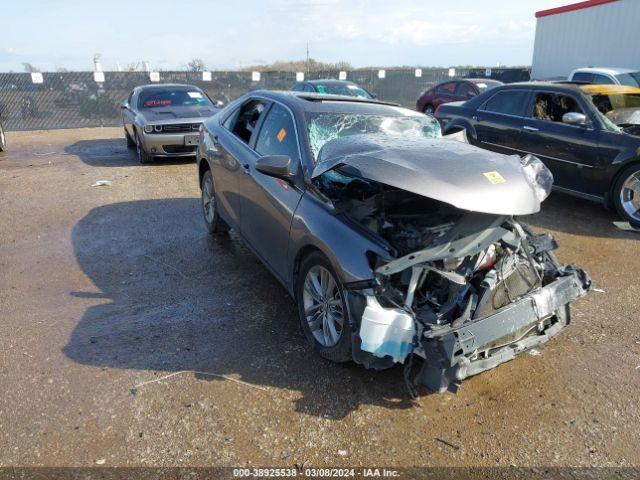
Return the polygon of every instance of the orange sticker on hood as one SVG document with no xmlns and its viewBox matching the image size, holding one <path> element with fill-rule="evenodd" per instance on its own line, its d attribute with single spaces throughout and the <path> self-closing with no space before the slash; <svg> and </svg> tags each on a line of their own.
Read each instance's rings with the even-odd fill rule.
<svg viewBox="0 0 640 480">
<path fill-rule="evenodd" d="M 286 130 L 283 128 L 281 128 L 277 135 L 277 138 L 280 143 L 282 142 L 287 134 Z"/>
</svg>

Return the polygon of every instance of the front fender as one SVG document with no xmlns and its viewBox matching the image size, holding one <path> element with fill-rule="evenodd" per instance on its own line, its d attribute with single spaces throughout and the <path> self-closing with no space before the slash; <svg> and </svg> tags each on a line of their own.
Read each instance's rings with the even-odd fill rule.
<svg viewBox="0 0 640 480">
<path fill-rule="evenodd" d="M 384 246 L 352 226 L 331 211 L 332 209 L 307 191 L 301 199 L 291 224 L 289 256 L 288 261 L 290 276 L 288 284 L 293 292 L 295 281 L 295 271 L 300 252 L 310 247 L 319 250 L 326 256 L 341 279 L 345 283 L 373 279 L 373 271 L 367 257 L 367 252 L 372 252 L 387 260 L 392 258 Z"/>
</svg>

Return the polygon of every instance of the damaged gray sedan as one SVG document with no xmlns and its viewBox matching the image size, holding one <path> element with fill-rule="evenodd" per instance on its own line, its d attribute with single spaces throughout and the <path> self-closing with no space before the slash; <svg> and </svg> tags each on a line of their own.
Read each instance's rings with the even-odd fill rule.
<svg viewBox="0 0 640 480">
<path fill-rule="evenodd" d="M 431 117 L 381 102 L 312 94 L 257 91 L 240 98 L 204 123 L 198 149 L 198 164 L 204 219 L 210 234 L 223 234 L 233 227 L 297 301 L 302 330 L 319 355 L 336 362 L 352 360 L 367 367 L 380 369 L 404 362 L 408 376 L 414 359 L 422 359 L 423 366 L 415 378 L 407 378 L 410 387 L 420 383 L 437 392 L 448 389 L 467 377 L 487 370 L 549 340 L 570 322 L 570 302 L 586 294 L 591 281 L 580 268 L 559 264 L 552 252 L 557 246 L 551 234 L 532 234 L 515 217 L 536 213 L 552 187 L 552 175 L 537 158 L 502 155 L 473 147 L 460 138 L 441 138 L 439 124 Z"/>
</svg>

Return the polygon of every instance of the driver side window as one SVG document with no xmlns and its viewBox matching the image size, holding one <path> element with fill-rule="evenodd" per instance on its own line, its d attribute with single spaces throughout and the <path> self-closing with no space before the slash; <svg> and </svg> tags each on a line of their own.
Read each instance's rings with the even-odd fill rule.
<svg viewBox="0 0 640 480">
<path fill-rule="evenodd" d="M 260 155 L 286 155 L 290 157 L 292 162 L 292 166 L 297 166 L 300 161 L 297 136 L 295 130 L 294 120 L 288 110 L 278 103 L 274 103 L 269 111 L 260 131 L 256 142 L 255 149 Z"/>
<path fill-rule="evenodd" d="M 583 113 L 576 100 L 569 96 L 559 94 L 542 92 L 536 94 L 533 108 L 532 117 L 538 120 L 548 121 L 562 123 L 562 119 L 563 115 L 570 112 Z"/>
</svg>

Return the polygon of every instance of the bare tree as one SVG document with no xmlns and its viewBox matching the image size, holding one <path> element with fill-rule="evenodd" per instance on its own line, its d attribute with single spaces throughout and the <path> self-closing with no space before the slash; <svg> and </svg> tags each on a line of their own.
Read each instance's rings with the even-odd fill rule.
<svg viewBox="0 0 640 480">
<path fill-rule="evenodd" d="M 199 58 L 195 58 L 188 62 L 187 64 L 188 70 L 191 72 L 199 72 L 203 71 L 206 67 L 203 60 Z"/>
<path fill-rule="evenodd" d="M 36 67 L 30 63 L 26 62 L 23 62 L 23 65 L 25 72 L 32 73 L 36 72 L 40 72 L 40 68 Z"/>
</svg>

